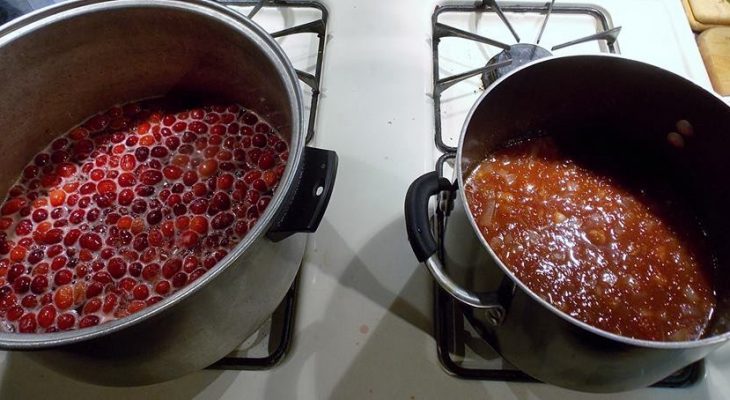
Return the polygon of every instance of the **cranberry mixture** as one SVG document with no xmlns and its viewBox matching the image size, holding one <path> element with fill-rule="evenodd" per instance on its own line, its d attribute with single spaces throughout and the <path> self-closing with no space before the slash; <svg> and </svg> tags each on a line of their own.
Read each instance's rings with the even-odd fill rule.
<svg viewBox="0 0 730 400">
<path fill-rule="evenodd" d="M 703 334 L 716 304 L 716 299 L 711 282 L 712 258 L 696 220 L 681 209 L 677 201 L 668 202 L 649 196 L 646 188 L 629 188 L 618 182 L 618 176 L 599 173 L 568 156 L 549 138 L 539 138 L 499 150 L 481 163 L 468 178 L 465 189 L 470 209 L 484 237 L 501 260 L 534 292 L 564 312 L 596 327 L 625 336 L 650 340 L 671 341 L 697 339 Z"/>
<path fill-rule="evenodd" d="M 237 104 L 204 106 L 197 108 L 174 106 L 171 99 L 136 102 L 116 107 L 97 115 L 55 140 L 28 165 L 0 208 L 0 331 L 34 333 L 89 327 L 129 315 L 158 302 L 192 282 L 216 265 L 252 227 L 267 206 L 284 170 L 288 154 L 288 145 L 266 121 Z"/>
</svg>

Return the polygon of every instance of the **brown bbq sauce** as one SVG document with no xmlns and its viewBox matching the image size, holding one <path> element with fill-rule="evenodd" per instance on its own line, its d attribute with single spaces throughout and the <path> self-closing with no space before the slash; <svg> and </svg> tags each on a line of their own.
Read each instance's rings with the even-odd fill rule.
<svg viewBox="0 0 730 400">
<path fill-rule="evenodd" d="M 717 301 L 711 282 L 712 257 L 705 245 L 699 223 L 684 212 L 675 212 L 678 202 L 660 201 L 649 196 L 645 189 L 622 185 L 615 176 L 599 173 L 570 157 L 550 137 L 540 137 L 502 148 L 489 156 L 468 177 L 465 190 L 470 209 L 483 236 L 501 260 L 531 290 L 564 312 L 595 327 L 627 337 L 659 341 L 693 340 L 702 337 Z"/>
</svg>

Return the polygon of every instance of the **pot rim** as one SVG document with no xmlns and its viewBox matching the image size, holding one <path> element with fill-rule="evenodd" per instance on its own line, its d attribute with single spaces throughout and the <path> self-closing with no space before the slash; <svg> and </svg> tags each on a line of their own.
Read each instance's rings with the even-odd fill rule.
<svg viewBox="0 0 730 400">
<path fill-rule="evenodd" d="M 469 203 L 463 190 L 457 190 L 461 201 L 465 208 L 466 214 L 473 231 L 482 245 L 503 272 L 523 291 L 534 300 L 554 314 L 577 327 L 608 339 L 635 346 L 657 349 L 684 349 L 701 347 L 719 344 L 730 339 L 730 331 L 721 334 L 695 340 L 674 342 L 658 341 L 631 338 L 600 329 L 584 322 L 563 312 L 533 292 L 519 279 L 506 266 L 496 254 L 480 232 L 477 224 L 470 210 Z M 499 78 L 482 93 L 467 115 L 461 131 L 457 149 L 456 162 L 456 171 L 459 188 L 464 188 L 462 163 L 464 139 L 472 118 L 482 102 L 489 94 L 493 90 L 501 84 L 524 70 L 539 64 L 559 61 L 565 59 L 581 59 L 592 58 L 617 59 L 625 62 L 640 64 L 645 67 L 652 68 L 662 73 L 669 73 L 675 77 L 691 84 L 698 89 L 713 97 L 723 105 L 728 106 L 718 94 L 708 90 L 697 83 L 673 72 L 657 66 L 616 54 L 594 54 L 592 55 L 567 55 L 546 57 L 524 65 Z"/>
<path fill-rule="evenodd" d="M 252 229 L 215 267 L 181 290 L 157 303 L 129 316 L 92 327 L 61 332 L 32 334 L 0 332 L 0 349 L 13 350 L 40 350 L 92 340 L 133 326 L 158 315 L 195 294 L 229 268 L 234 268 L 237 259 L 265 234 L 288 194 L 292 189 L 301 163 L 305 142 L 302 134 L 304 125 L 302 96 L 296 73 L 290 61 L 276 41 L 261 27 L 245 16 L 216 2 L 205 0 L 79 0 L 61 3 L 32 12 L 16 19 L 0 27 L 0 47 L 46 26 L 84 15 L 111 10 L 129 8 L 164 8 L 197 14 L 225 25 L 233 32 L 252 41 L 276 68 L 275 72 L 282 78 L 289 100 L 292 125 L 291 129 L 290 154 L 284 173 L 268 207 Z"/>
</svg>

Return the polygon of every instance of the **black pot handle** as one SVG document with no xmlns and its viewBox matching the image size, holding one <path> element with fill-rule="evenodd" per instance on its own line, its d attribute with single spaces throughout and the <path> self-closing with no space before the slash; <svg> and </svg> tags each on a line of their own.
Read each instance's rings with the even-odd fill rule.
<svg viewBox="0 0 730 400">
<path fill-rule="evenodd" d="M 447 179 L 440 176 L 434 171 L 423 175 L 415 180 L 410 186 L 407 192 L 405 202 L 405 216 L 408 239 L 415 254 L 417 259 L 422 263 L 437 252 L 437 245 L 432 232 L 429 217 L 428 206 L 430 198 L 442 191 L 451 189 L 452 185 Z"/>
<path fill-rule="evenodd" d="M 267 238 L 273 241 L 280 241 L 295 233 L 316 231 L 328 205 L 334 186 L 338 161 L 338 155 L 333 151 L 306 146 L 303 152 L 299 175 L 294 184 L 296 190 L 282 206 L 281 211 L 274 219 L 274 223 L 267 233 Z"/>
<path fill-rule="evenodd" d="M 505 316 L 505 310 L 501 303 L 497 292 L 475 293 L 462 287 L 448 276 L 437 253 L 438 248 L 430 226 L 428 209 L 429 199 L 443 191 L 455 191 L 454 185 L 434 171 L 423 175 L 415 180 L 408 189 L 405 201 L 405 216 L 408 239 L 417 258 L 420 262 L 424 262 L 435 281 L 448 293 L 459 301 L 476 308 L 485 310 L 491 323 L 496 326 L 501 324 Z"/>
</svg>

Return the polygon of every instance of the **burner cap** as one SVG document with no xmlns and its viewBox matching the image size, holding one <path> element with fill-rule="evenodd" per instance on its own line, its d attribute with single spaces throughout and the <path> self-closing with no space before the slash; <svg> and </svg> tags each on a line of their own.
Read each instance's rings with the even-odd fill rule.
<svg viewBox="0 0 730 400">
<path fill-rule="evenodd" d="M 504 75 L 529 62 L 553 55 L 547 50 L 537 45 L 520 43 L 511 46 L 509 50 L 504 50 L 490 59 L 486 65 L 490 65 L 511 59 L 512 63 L 508 65 L 486 72 L 482 76 L 482 81 L 485 88 Z"/>
</svg>

